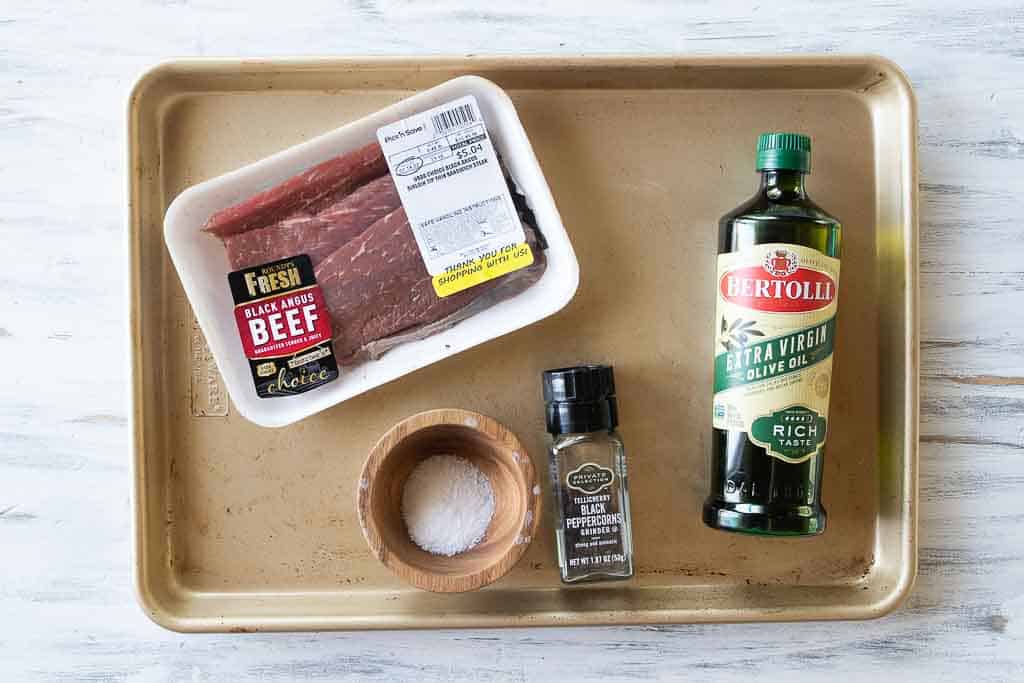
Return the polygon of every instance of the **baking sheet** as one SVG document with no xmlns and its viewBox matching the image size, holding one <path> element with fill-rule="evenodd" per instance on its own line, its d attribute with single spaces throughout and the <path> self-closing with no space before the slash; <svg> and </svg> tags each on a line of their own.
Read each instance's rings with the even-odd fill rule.
<svg viewBox="0 0 1024 683">
<path fill-rule="evenodd" d="M 917 434 L 917 307 L 916 112 L 910 87 L 895 65 L 872 57 L 776 58 L 433 59 L 211 60 L 170 62 L 141 77 L 129 103 L 129 204 L 135 449 L 136 579 L 141 604 L 158 624 L 185 631 L 459 627 L 865 618 L 886 614 L 908 594 L 916 572 Z M 357 118 L 421 89 L 467 72 L 483 75 L 509 91 L 529 134 L 580 260 L 581 286 L 573 303 L 553 318 L 443 361 L 286 429 L 269 431 L 248 423 L 229 405 L 162 244 L 161 225 L 165 207 L 183 189 Z M 462 595 L 426 595 L 402 583 L 369 554 L 355 517 L 354 486 L 367 451 L 389 426 L 410 414 L 436 407 L 461 407 L 492 415 L 516 432 L 542 471 L 547 465 L 539 371 L 584 361 L 615 364 L 623 434 L 629 450 L 637 577 L 629 583 L 560 587 L 549 510 L 529 551 L 513 572 L 486 590 Z M 708 468 L 716 221 L 755 191 L 753 156 L 758 132 L 794 128 L 813 135 L 815 147 L 810 195 L 844 222 L 843 284 L 823 499 L 830 516 L 826 533 L 814 539 L 758 538 L 711 531 L 699 521 Z"/>
</svg>

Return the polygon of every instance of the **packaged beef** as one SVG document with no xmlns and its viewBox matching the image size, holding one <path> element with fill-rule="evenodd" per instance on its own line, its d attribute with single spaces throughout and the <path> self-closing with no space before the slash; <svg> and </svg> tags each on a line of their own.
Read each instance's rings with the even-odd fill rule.
<svg viewBox="0 0 1024 683">
<path fill-rule="evenodd" d="M 301 254 L 309 256 L 329 311 L 334 333 L 334 354 L 343 366 L 375 359 L 399 344 L 421 339 L 448 328 L 498 302 L 521 293 L 540 278 L 546 268 L 543 241 L 521 196 L 515 202 L 534 261 L 531 265 L 448 296 L 438 297 L 377 142 L 328 160 L 250 198 L 213 214 L 202 229 L 222 239 L 233 271 Z"/>
<path fill-rule="evenodd" d="M 164 218 L 164 238 L 184 291 L 236 410 L 252 422 L 267 427 L 283 427 L 438 361 L 553 315 L 572 299 L 579 281 L 578 263 L 551 192 L 511 98 L 496 84 L 475 76 L 460 76 L 268 157 L 188 188 L 174 198 Z M 518 356 L 501 356 L 499 362 L 515 362 Z"/>
</svg>

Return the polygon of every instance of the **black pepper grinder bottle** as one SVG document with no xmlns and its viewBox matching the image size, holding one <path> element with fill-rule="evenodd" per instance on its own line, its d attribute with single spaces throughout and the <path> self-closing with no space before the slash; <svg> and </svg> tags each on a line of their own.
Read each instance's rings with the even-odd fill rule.
<svg viewBox="0 0 1024 683">
<path fill-rule="evenodd" d="M 546 406 L 547 429 L 554 437 L 550 452 L 550 467 L 555 513 L 558 560 L 562 580 L 567 583 L 630 578 L 634 570 L 625 451 L 622 439 L 616 431 L 618 419 L 613 370 L 610 366 L 589 365 L 545 371 L 543 375 L 543 393 Z"/>
</svg>

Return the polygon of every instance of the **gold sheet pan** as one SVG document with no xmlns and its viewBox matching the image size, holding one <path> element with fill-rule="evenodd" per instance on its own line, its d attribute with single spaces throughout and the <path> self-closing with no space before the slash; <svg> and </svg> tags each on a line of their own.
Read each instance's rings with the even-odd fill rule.
<svg viewBox="0 0 1024 683">
<path fill-rule="evenodd" d="M 918 277 L 916 114 L 913 92 L 897 66 L 877 57 L 786 57 L 774 58 L 378 58 L 175 61 L 143 75 L 130 96 L 128 117 L 132 380 L 134 439 L 135 578 L 142 608 L 158 623 L 181 632 L 470 627 L 872 618 L 896 608 L 912 587 L 917 565 Z M 526 126 L 581 261 L 581 286 L 573 303 L 553 318 L 451 358 L 283 430 L 260 429 L 236 415 L 163 247 L 161 219 L 170 201 L 183 189 L 360 117 L 416 91 L 468 72 L 489 78 L 509 91 Z M 616 368 L 623 434 L 630 451 L 637 575 L 632 582 L 564 588 L 559 585 L 549 516 L 523 560 L 505 578 L 483 591 L 457 595 L 425 594 L 402 583 L 369 555 L 355 518 L 356 475 L 375 439 L 400 418 L 433 407 L 460 407 L 490 414 L 516 431 L 541 471 L 547 468 L 539 371 L 581 361 L 611 362 Z M 816 143 L 812 196 L 844 221 L 843 285 L 824 499 L 831 521 L 825 535 L 812 539 L 755 538 L 710 531 L 699 521 L 708 461 L 716 221 L 753 192 L 756 134 L 779 128 L 807 131 Z"/>
</svg>

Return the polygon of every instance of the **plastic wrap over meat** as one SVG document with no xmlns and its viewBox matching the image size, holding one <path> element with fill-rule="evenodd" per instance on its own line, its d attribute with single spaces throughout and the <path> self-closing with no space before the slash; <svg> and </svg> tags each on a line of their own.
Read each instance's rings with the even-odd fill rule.
<svg viewBox="0 0 1024 683">
<path fill-rule="evenodd" d="M 204 229 L 222 239 L 233 270 L 305 253 L 309 255 L 331 316 L 336 358 L 345 365 L 376 359 L 397 345 L 430 337 L 501 301 L 517 295 L 539 280 L 546 268 L 545 244 L 523 197 L 509 184 L 535 262 L 526 267 L 443 298 L 436 294 L 378 145 L 372 144 L 323 163 L 210 217 Z"/>
<path fill-rule="evenodd" d="M 398 192 L 390 176 L 385 175 L 372 181 L 328 205 L 316 213 L 299 212 L 266 226 L 222 237 L 232 269 L 236 270 L 303 253 L 307 254 L 315 265 L 334 251 L 362 233 L 374 222 L 390 213 L 400 206 Z"/>
<path fill-rule="evenodd" d="M 425 338 L 447 328 L 496 303 L 519 293 L 538 280 L 546 268 L 546 261 L 538 243 L 535 228 L 526 227 L 527 241 L 534 254 L 534 263 L 527 267 L 446 297 L 437 297 L 403 209 L 399 208 L 373 225 L 361 235 L 336 251 L 316 267 L 316 274 L 334 323 L 335 353 L 341 363 L 350 364 L 366 359 L 375 359 L 398 344 Z"/>
<path fill-rule="evenodd" d="M 355 151 L 330 159 L 302 172 L 278 185 L 258 193 L 244 201 L 215 213 L 206 223 L 204 229 L 220 238 L 273 224 L 288 217 L 298 215 L 311 215 L 352 193 L 355 189 L 387 173 L 387 167 L 380 146 L 375 142 Z"/>
</svg>

